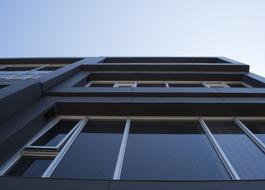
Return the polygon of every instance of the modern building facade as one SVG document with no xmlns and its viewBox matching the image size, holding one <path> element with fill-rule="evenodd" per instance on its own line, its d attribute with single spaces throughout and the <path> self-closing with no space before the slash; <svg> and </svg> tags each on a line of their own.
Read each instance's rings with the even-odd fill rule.
<svg viewBox="0 0 265 190">
<path fill-rule="evenodd" d="M 221 57 L 78 57 L 76 58 L 46 58 L 0 59 L 0 189 L 91 189 L 96 190 L 141 189 L 217 189 L 265 189 L 265 105 L 265 78 L 249 72 L 249 65 Z"/>
</svg>

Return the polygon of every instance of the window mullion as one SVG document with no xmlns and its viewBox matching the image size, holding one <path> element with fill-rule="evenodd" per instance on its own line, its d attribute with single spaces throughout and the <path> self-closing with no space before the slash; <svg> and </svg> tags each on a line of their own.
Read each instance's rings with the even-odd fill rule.
<svg viewBox="0 0 265 190">
<path fill-rule="evenodd" d="M 91 86 L 92 82 L 89 82 L 84 86 L 87 87 Z"/>
<path fill-rule="evenodd" d="M 224 82 L 221 82 L 221 83 L 224 87 L 228 87 L 231 88 L 229 85 Z"/>
<path fill-rule="evenodd" d="M 118 180 L 120 179 L 123 163 L 124 158 L 125 154 L 126 147 L 129 133 L 131 123 L 131 119 L 127 119 L 126 122 L 124 131 L 122 139 L 120 148 L 118 158 L 116 164 L 114 173 L 113 178 L 114 180 Z"/>
<path fill-rule="evenodd" d="M 229 174 L 233 180 L 240 180 L 240 178 L 236 171 L 227 157 L 219 144 L 216 140 L 212 133 L 211 132 L 207 125 L 204 121 L 205 120 L 199 119 L 199 121 L 203 129 L 207 136 L 217 153 L 227 170 Z"/>
<path fill-rule="evenodd" d="M 120 84 L 116 81 L 113 86 L 114 87 L 118 87 L 118 84 Z"/>
<path fill-rule="evenodd" d="M 202 81 L 202 85 L 205 87 L 209 88 L 210 86 L 204 81 Z"/>
<path fill-rule="evenodd" d="M 244 132 L 259 148 L 265 153 L 265 147 L 264 143 L 257 138 L 242 122 L 237 118 L 235 118 L 234 122 L 235 120 L 235 122 Z"/>
</svg>

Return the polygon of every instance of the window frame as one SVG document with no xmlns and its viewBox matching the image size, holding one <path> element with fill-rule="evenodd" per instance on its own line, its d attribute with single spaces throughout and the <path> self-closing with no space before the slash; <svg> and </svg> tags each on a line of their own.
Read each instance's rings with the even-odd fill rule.
<svg viewBox="0 0 265 190">
<path fill-rule="evenodd" d="M 121 81 L 117 81 L 115 82 L 113 87 L 119 88 L 124 87 L 128 87 L 129 88 L 133 87 L 137 87 L 137 82 L 131 81 L 133 82 Z"/>
<path fill-rule="evenodd" d="M 61 64 L 63 65 L 57 64 L 19 64 L 13 64 L 11 65 L 5 65 L 1 67 L 0 66 L 0 78 L 3 79 L 19 79 L 23 80 L 28 79 L 42 77 L 40 76 L 46 75 L 56 70 L 49 71 L 41 70 L 42 69 L 46 67 L 63 67 L 67 64 Z M 24 71 L 1 71 L 1 69 L 4 69 L 9 67 L 22 67 L 20 68 L 29 67 L 36 67 L 36 68 Z M 9 75 L 11 76 L 4 77 L 3 75 Z M 1 75 L 3 76 L 2 78 Z M 24 77 L 21 77 L 22 76 Z"/>
<path fill-rule="evenodd" d="M 230 87 L 229 84 L 241 84 L 246 87 L 242 87 L 244 88 L 249 88 L 253 87 L 249 85 L 244 82 L 240 81 L 147 81 L 143 80 L 139 81 L 132 81 L 126 80 L 122 81 L 116 80 L 110 81 L 112 80 L 104 80 L 100 81 L 90 81 L 83 87 L 91 87 L 92 84 L 113 84 L 112 87 L 127 87 L 129 88 L 134 87 L 139 87 L 139 84 L 161 84 L 165 85 L 162 87 L 153 87 L 156 88 L 202 88 L 236 88 L 234 87 Z M 173 87 L 169 85 L 171 84 L 199 84 L 202 86 L 200 87 Z M 106 88 L 106 87 L 100 87 L 101 88 Z M 107 87 L 108 88 L 112 88 L 111 87 Z M 125 86 L 122 85 L 124 84 Z M 144 87 L 147 88 L 149 87 Z"/>
<path fill-rule="evenodd" d="M 48 158 L 52 160 L 50 164 L 46 169 L 44 173 L 39 177 L 46 177 L 44 176 L 43 176 L 58 157 L 66 146 L 74 139 L 76 133 L 77 133 L 78 129 L 82 127 L 84 123 L 85 119 L 81 119 L 76 123 L 74 128 L 76 128 L 69 138 L 65 143 L 65 144 L 62 148 L 57 150 L 53 149 L 48 149 L 42 148 L 44 149 L 38 148 L 32 148 L 31 150 L 27 150 L 27 147 L 31 145 L 33 142 L 44 134 L 62 119 L 70 119 L 68 120 L 80 118 L 81 117 L 72 117 L 58 116 L 51 121 L 41 130 L 28 142 L 17 152 L 4 164 L 0 167 L 0 176 L 4 175 L 14 167 L 20 159 L 25 157 L 32 158 L 42 158 L 46 159 Z"/>
<path fill-rule="evenodd" d="M 76 129 L 78 126 L 76 123 L 71 130 L 64 136 L 56 146 L 44 146 L 46 145 L 41 146 L 31 145 L 35 142 L 48 132 L 51 129 L 57 125 L 60 121 L 65 120 L 76 120 L 74 119 L 66 119 L 56 118 L 53 123 L 48 124 L 42 132 L 41 132 L 35 137 L 30 141 L 32 142 L 28 144 L 30 145 L 25 146 L 25 150 L 30 149 L 35 149 L 42 150 L 40 149 L 49 150 L 54 150 L 58 151 L 64 144 L 71 135 Z"/>
<path fill-rule="evenodd" d="M 38 155 L 42 157 L 47 156 L 52 156 L 53 160 L 41 177 L 50 177 L 71 145 L 80 133 L 88 120 L 96 120 L 94 119 L 103 120 L 126 120 L 124 128 L 123 134 L 115 167 L 112 180 L 120 180 L 120 177 L 122 169 L 128 139 L 131 122 L 133 120 L 137 121 L 152 120 L 163 120 L 180 121 L 195 120 L 199 121 L 201 127 L 205 134 L 209 140 L 211 145 L 224 165 L 232 180 L 240 180 L 240 178 L 236 171 L 219 144 L 206 124 L 205 120 L 212 121 L 216 120 L 221 121 L 231 120 L 235 122 L 239 129 L 250 138 L 255 145 L 262 149 L 263 153 L 265 153 L 265 146 L 263 143 L 259 143 L 258 138 L 240 121 L 249 120 L 264 120 L 265 122 L 265 117 L 224 117 L 220 116 L 216 117 L 206 117 L 208 116 L 200 117 L 167 116 L 114 116 L 97 116 L 91 115 L 87 116 L 69 115 L 66 116 L 62 115 L 57 117 L 50 122 L 37 134 L 20 150 L 0 168 L 0 175 L 4 175 L 19 159 L 23 157 L 23 150 L 32 143 L 39 137 L 41 136 L 40 134 L 48 131 L 48 127 L 55 124 L 59 119 L 80 120 L 76 125 L 77 127 L 60 151 L 53 155 L 39 153 Z M 36 156 L 36 154 L 33 155 Z"/>
</svg>

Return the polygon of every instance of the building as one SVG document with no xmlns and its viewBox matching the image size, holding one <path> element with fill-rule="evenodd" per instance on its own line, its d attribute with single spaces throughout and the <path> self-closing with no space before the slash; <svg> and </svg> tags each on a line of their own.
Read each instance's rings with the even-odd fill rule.
<svg viewBox="0 0 265 190">
<path fill-rule="evenodd" d="M 183 190 L 188 189 L 265 189 L 265 78 L 249 72 L 249 65 L 222 57 L 96 57 L 80 58 L 38 58 L 16 59 L 0 59 L 0 176 L 0 189 L 73 189 L 77 190 L 86 189 L 100 190 L 149 189 L 179 189 Z"/>
</svg>

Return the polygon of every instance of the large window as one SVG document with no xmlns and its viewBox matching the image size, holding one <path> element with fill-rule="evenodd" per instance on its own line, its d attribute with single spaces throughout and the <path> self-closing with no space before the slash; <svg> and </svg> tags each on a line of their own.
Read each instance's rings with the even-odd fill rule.
<svg viewBox="0 0 265 190">
<path fill-rule="evenodd" d="M 232 164 L 236 170 L 238 174 L 241 179 L 265 179 L 265 157 L 263 152 L 251 140 L 239 127 L 233 120 L 228 121 L 218 120 L 216 121 L 208 121 L 206 122 L 209 128 Z"/>
<path fill-rule="evenodd" d="M 202 87 L 211 88 L 247 88 L 252 86 L 240 81 L 90 81 L 84 86 L 87 87 L 130 87 L 128 88 L 135 87 L 152 87 L 173 88 L 204 88 Z"/>
<path fill-rule="evenodd" d="M 204 118 L 168 117 L 143 117 L 139 116 L 129 117 L 85 116 L 58 116 L 45 127 L 12 158 L 0 168 L 0 175 L 28 177 L 41 177 L 104 180 L 243 180 L 265 180 L 265 118 L 227 118 L 219 117 L 215 118 L 209 117 Z"/>
<path fill-rule="evenodd" d="M 112 179 L 118 155 L 122 137 L 124 129 L 124 121 L 113 121 L 109 120 L 105 121 L 95 120 L 90 120 L 78 136 L 73 144 L 58 166 L 57 167 L 51 177 L 68 178 L 93 179 Z"/>
<path fill-rule="evenodd" d="M 200 180 L 229 179 L 229 176 L 224 167 L 203 131 L 198 121 L 134 121 L 131 126 L 125 156 L 121 179 L 153 180 Z"/>
</svg>

